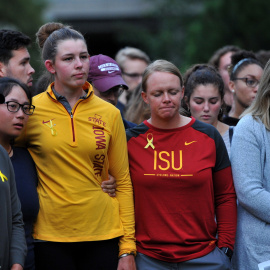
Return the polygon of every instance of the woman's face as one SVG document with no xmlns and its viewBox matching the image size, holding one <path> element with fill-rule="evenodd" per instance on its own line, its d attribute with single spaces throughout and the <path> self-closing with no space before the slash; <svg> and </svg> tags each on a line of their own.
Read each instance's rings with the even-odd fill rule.
<svg viewBox="0 0 270 270">
<path fill-rule="evenodd" d="M 258 90 L 259 84 L 255 87 L 251 87 L 247 85 L 245 81 L 241 79 L 242 80 L 234 80 L 233 83 L 232 88 L 234 91 L 234 97 L 236 106 L 240 107 L 244 109 L 245 109 L 250 106 L 256 95 Z M 254 80 L 260 81 L 263 71 L 261 67 L 256 64 L 251 64 L 245 67 L 237 74 L 237 78 L 246 78 Z"/>
<path fill-rule="evenodd" d="M 191 115 L 196 119 L 201 121 L 215 126 L 218 120 L 218 115 L 219 115 L 222 104 L 222 102 L 218 87 L 212 84 L 202 85 L 203 84 L 196 86 L 192 93 L 190 97 L 190 100 L 188 105 L 190 110 Z"/>
<path fill-rule="evenodd" d="M 24 113 L 21 108 L 16 112 L 12 112 L 8 111 L 7 106 L 7 104 L 3 103 L 5 104 L 0 104 L 0 140 L 3 141 L 18 137 L 21 133 L 27 122 L 29 116 Z M 5 102 L 12 101 L 18 102 L 20 104 L 30 104 L 25 92 L 24 91 L 20 86 L 16 85 L 14 85 L 10 93 L 5 97 Z"/>
<path fill-rule="evenodd" d="M 83 40 L 79 39 L 75 40 L 73 39 L 69 39 L 60 42 L 57 47 L 57 52 L 54 63 L 50 60 L 45 61 L 45 64 L 48 70 L 55 75 L 55 85 L 57 85 L 57 90 L 66 89 L 74 89 L 81 88 L 84 84 L 87 79 L 88 74 L 89 70 L 89 57 L 86 44 Z"/>
<path fill-rule="evenodd" d="M 173 74 L 165 72 L 153 72 L 148 78 L 146 86 L 147 86 L 146 92 L 142 92 L 142 97 L 146 103 L 150 105 L 151 113 L 151 118 L 153 118 L 165 120 L 165 119 L 169 120 L 179 115 L 179 111 L 181 103 L 181 100 L 183 96 L 183 90 L 181 86 L 179 77 Z"/>
</svg>

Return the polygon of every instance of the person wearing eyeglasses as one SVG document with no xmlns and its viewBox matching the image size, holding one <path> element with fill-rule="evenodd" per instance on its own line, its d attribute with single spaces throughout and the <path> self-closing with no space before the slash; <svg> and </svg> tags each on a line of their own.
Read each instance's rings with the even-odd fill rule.
<svg viewBox="0 0 270 270">
<path fill-rule="evenodd" d="M 242 114 L 239 122 L 235 128 L 232 142 L 231 159 L 233 176 L 238 202 L 238 209 L 237 228 L 235 246 L 235 252 L 232 259 L 233 269 L 237 270 L 248 269 L 270 269 L 269 259 L 270 225 L 270 158 L 270 120 L 269 116 L 270 92 L 270 62 L 268 62 L 265 67 L 255 100 L 247 110 Z"/>
<path fill-rule="evenodd" d="M 15 79 L 6 77 L 4 78 L 0 78 L 0 96 L 4 99 L 0 105 L 0 143 L 4 148 L 10 157 L 15 173 L 16 187 L 21 204 L 21 208 L 23 215 L 24 229 L 22 237 L 17 231 L 16 226 L 19 225 L 23 228 L 23 223 L 20 224 L 20 216 L 19 211 L 20 207 L 14 197 L 13 199 L 17 206 L 11 209 L 18 211 L 11 214 L 13 218 L 12 224 L 15 226 L 14 232 L 14 236 L 11 241 L 10 264 L 14 264 L 13 260 L 15 259 L 18 265 L 11 270 L 20 269 L 35 270 L 34 248 L 34 241 L 32 235 L 32 230 L 33 224 L 36 219 L 39 209 L 39 201 L 37 191 L 37 176 L 34 163 L 27 149 L 12 146 L 12 141 L 21 134 L 28 120 L 29 115 L 33 114 L 35 107 L 32 103 L 31 94 L 29 89 L 26 85 Z M 27 246 L 27 255 L 24 263 L 24 257 L 26 254 L 26 249 L 24 245 L 25 238 L 26 238 Z M 0 246 L 4 243 L 4 239 L 0 236 Z M 1 258 L 0 263 L 1 269 L 10 269 L 1 264 Z M 3 219 L 1 215 L 0 220 Z"/>
<path fill-rule="evenodd" d="M 142 81 L 142 76 L 144 71 L 150 62 L 150 59 L 148 55 L 140 49 L 132 47 L 127 47 L 120 49 L 117 53 L 115 57 L 116 62 L 118 63 L 121 69 L 123 78 L 128 86 L 128 90 L 124 91 L 119 98 L 117 105 L 117 107 L 123 115 L 127 107 L 128 107 L 128 103 L 130 96 L 132 92 Z"/>
<path fill-rule="evenodd" d="M 11 162 L 7 153 L 5 149 L 0 145 L 0 270 L 22 270 L 24 263 L 26 251 L 26 246 L 23 227 L 23 223 L 20 202 L 16 190 L 15 177 Z"/>
<path fill-rule="evenodd" d="M 106 55 L 98 54 L 100 55 L 90 56 L 90 65 L 88 77 L 88 81 L 92 84 L 94 91 L 95 95 L 108 102 L 115 106 L 116 106 L 119 96 L 124 92 L 122 91 L 128 90 L 128 87 L 124 80 L 123 81 L 121 70 L 119 66 L 115 60 Z M 128 121 L 123 118 L 123 122 L 125 127 L 125 129 L 130 128 L 137 125 Z"/>
<path fill-rule="evenodd" d="M 237 52 L 231 56 L 231 66 L 229 70 L 230 76 L 230 80 L 229 85 L 230 89 L 233 93 L 233 102 L 232 107 L 228 115 L 224 117 L 223 122 L 228 125 L 232 126 L 236 126 L 239 120 L 240 115 L 249 107 L 255 98 L 257 93 L 260 81 L 263 71 L 263 67 L 261 63 L 257 59 L 253 52 L 242 50 Z"/>
</svg>

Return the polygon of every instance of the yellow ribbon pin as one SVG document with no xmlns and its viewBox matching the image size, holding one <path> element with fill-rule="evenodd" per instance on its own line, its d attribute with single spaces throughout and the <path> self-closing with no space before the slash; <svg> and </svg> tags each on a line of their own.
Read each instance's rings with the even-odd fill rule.
<svg viewBox="0 0 270 270">
<path fill-rule="evenodd" d="M 0 175 L 2 182 L 5 182 L 5 180 L 8 181 L 7 177 L 1 172 L 1 169 L 0 171 Z"/>
<path fill-rule="evenodd" d="M 155 146 L 153 144 L 153 134 L 152 133 L 148 133 L 147 136 L 147 142 L 148 142 L 146 146 L 143 148 L 147 149 L 150 145 L 152 149 L 155 149 Z"/>
<path fill-rule="evenodd" d="M 47 123 L 44 124 L 49 127 L 51 131 L 52 136 L 56 136 L 57 134 L 57 132 L 53 125 L 52 120 L 50 120 L 50 125 Z"/>
</svg>

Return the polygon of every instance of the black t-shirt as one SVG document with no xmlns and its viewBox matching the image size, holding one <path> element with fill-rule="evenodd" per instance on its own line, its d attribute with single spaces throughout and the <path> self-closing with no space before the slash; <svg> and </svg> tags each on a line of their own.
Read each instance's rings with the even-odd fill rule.
<svg viewBox="0 0 270 270">
<path fill-rule="evenodd" d="M 230 126 L 236 126 L 240 119 L 227 116 L 224 117 L 222 122 Z"/>
</svg>

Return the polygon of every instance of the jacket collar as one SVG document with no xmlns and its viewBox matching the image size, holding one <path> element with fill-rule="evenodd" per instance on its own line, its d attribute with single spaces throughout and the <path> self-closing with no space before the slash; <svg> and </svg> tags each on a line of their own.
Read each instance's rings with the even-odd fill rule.
<svg viewBox="0 0 270 270">
<path fill-rule="evenodd" d="M 88 82 L 86 81 L 82 88 L 87 92 L 87 94 L 85 98 L 86 99 L 87 99 L 91 96 L 93 95 L 94 91 L 92 85 Z M 46 91 L 49 96 L 55 100 L 57 100 L 57 98 L 54 93 L 52 89 L 52 88 L 54 84 L 54 83 L 55 82 L 51 83 L 48 87 Z"/>
</svg>

